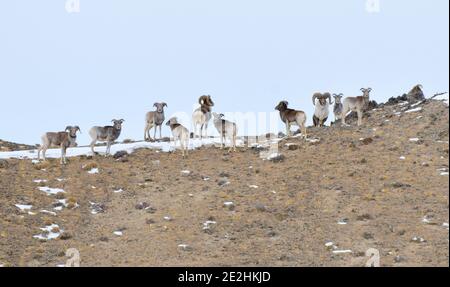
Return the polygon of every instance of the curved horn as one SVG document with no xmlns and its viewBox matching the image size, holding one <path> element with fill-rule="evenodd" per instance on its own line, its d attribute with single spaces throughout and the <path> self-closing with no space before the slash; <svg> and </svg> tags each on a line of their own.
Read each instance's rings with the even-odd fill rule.
<svg viewBox="0 0 450 287">
<path fill-rule="evenodd" d="M 315 105 L 315 101 L 317 97 L 321 97 L 323 95 L 319 93 L 315 93 L 315 95 L 314 93 L 312 97 L 313 105 Z"/>
<path fill-rule="evenodd" d="M 334 104 L 332 103 L 331 94 L 327 92 L 326 92 L 323 96 L 327 98 L 328 98 L 329 102 L 329 104 Z"/>
<path fill-rule="evenodd" d="M 157 107 L 158 103 L 155 102 L 153 106 L 153 107 Z"/>
<path fill-rule="evenodd" d="M 75 126 L 75 127 L 81 134 L 81 130 L 79 126 Z"/>
<path fill-rule="evenodd" d="M 360 91 L 365 92 L 367 90 L 365 88 L 361 88 Z"/>
<path fill-rule="evenodd" d="M 168 105 L 164 102 L 161 104 L 166 107 L 168 107 Z"/>
<path fill-rule="evenodd" d="M 67 131 L 71 129 L 73 127 L 71 126 L 66 126 L 65 131 Z"/>
</svg>

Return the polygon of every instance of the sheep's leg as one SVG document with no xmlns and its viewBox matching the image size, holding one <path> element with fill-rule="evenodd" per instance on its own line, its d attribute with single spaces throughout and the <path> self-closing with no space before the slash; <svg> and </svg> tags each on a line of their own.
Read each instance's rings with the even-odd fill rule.
<svg viewBox="0 0 450 287">
<path fill-rule="evenodd" d="M 341 115 L 341 125 L 344 125 L 345 127 L 346 123 L 346 114 L 348 111 L 347 109 L 343 109 Z"/>
<path fill-rule="evenodd" d="M 290 133 L 291 135 L 290 130 L 290 124 L 287 120 L 286 125 L 286 133 L 287 137 L 290 137 Z"/>
<path fill-rule="evenodd" d="M 159 138 L 161 141 L 162 137 L 162 125 L 159 125 Z"/>
<path fill-rule="evenodd" d="M 61 151 L 61 158 L 60 163 L 62 164 L 66 164 L 66 147 L 64 146 L 62 146 Z"/>
<path fill-rule="evenodd" d="M 204 127 L 205 137 L 206 139 L 208 136 L 208 131 L 207 133 L 208 127 L 208 122 L 206 122 Z"/>
<path fill-rule="evenodd" d="M 358 110 L 357 112 L 358 120 L 358 126 L 361 126 L 362 124 L 362 111 Z"/>
<path fill-rule="evenodd" d="M 200 139 L 204 138 L 203 137 L 203 132 L 204 124 L 201 124 L 200 129 Z"/>
<path fill-rule="evenodd" d="M 44 146 L 42 151 L 43 153 L 43 160 L 46 161 L 46 154 L 47 146 Z"/>
<path fill-rule="evenodd" d="M 42 146 L 39 146 L 38 149 L 38 154 L 37 159 L 40 160 L 40 155 L 42 148 Z"/>
<path fill-rule="evenodd" d="M 224 135 L 222 134 L 220 135 L 221 141 L 221 149 L 225 148 L 224 147 Z"/>
<path fill-rule="evenodd" d="M 307 137 L 307 132 L 305 123 L 303 123 L 300 125 L 301 131 L 301 132 L 303 136 L 305 139 L 306 141 Z"/>
<path fill-rule="evenodd" d="M 95 155 L 94 147 L 97 141 L 98 140 L 93 140 L 90 145 L 92 153 Z"/>
<path fill-rule="evenodd" d="M 110 152 L 110 148 L 112 143 L 113 142 L 109 141 L 108 140 L 107 145 L 105 156 L 107 156 Z"/>
<path fill-rule="evenodd" d="M 144 141 L 146 141 L 150 139 L 151 139 L 150 134 L 151 124 L 147 123 L 145 128 L 144 135 Z"/>
</svg>

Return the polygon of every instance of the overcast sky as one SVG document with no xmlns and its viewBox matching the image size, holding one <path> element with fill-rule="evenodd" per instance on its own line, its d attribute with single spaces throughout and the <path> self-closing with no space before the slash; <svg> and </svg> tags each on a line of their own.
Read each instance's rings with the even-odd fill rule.
<svg viewBox="0 0 450 287">
<path fill-rule="evenodd" d="M 94 125 L 108 125 L 113 118 L 125 118 L 122 138 L 143 139 L 144 113 L 152 108 L 154 101 L 168 102 L 167 115 L 183 112 L 190 116 L 199 95 L 210 94 L 216 103 L 214 110 L 221 112 L 271 112 L 279 100 L 288 100 L 293 107 L 305 110 L 311 119 L 313 111 L 311 96 L 316 91 L 341 92 L 348 96 L 358 95 L 361 87 L 373 87 L 373 99 L 380 101 L 402 94 L 415 84 L 422 83 L 428 94 L 449 90 L 449 0 L 380 0 L 378 5 L 366 7 L 366 0 L 188 0 L 80 0 L 80 13 L 69 13 L 65 8 L 66 0 L 16 0 L 0 2 L 0 138 L 21 143 L 38 143 L 43 132 L 63 130 L 66 125 L 79 125 L 84 132 L 78 141 L 81 145 L 89 142 L 87 130 Z M 164 126 L 164 134 L 169 135 L 168 128 Z"/>
</svg>

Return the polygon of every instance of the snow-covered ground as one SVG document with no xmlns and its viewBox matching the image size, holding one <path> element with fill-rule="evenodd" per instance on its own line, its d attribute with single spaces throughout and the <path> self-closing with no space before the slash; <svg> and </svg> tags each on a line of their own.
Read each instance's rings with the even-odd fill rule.
<svg viewBox="0 0 450 287">
<path fill-rule="evenodd" d="M 434 100 L 440 100 L 444 102 L 448 107 L 449 105 L 449 93 L 446 93 L 446 94 L 435 97 Z"/>
<path fill-rule="evenodd" d="M 179 145 L 175 146 L 174 142 L 136 142 L 132 143 L 123 144 L 125 143 L 116 144 L 111 146 L 111 155 L 119 151 L 125 151 L 132 154 L 136 149 L 145 148 L 159 150 L 163 152 L 169 152 L 179 148 Z M 25 150 L 27 151 L 22 151 L 0 152 L 0 159 L 9 159 L 13 158 L 20 159 L 29 159 L 33 160 L 37 159 L 37 150 Z M 200 147 L 203 145 L 220 145 L 220 138 L 210 138 L 201 140 L 199 139 L 191 139 L 189 145 L 189 149 L 195 149 Z M 89 147 L 76 147 L 67 149 L 67 157 L 74 157 L 84 155 L 93 155 Z M 47 150 L 46 155 L 47 158 L 59 158 L 61 155 L 61 150 L 58 148 Z M 106 150 L 106 146 L 95 147 L 95 151 L 104 154 Z M 237 140 L 237 145 L 239 146 L 243 145 L 243 140 Z"/>
</svg>

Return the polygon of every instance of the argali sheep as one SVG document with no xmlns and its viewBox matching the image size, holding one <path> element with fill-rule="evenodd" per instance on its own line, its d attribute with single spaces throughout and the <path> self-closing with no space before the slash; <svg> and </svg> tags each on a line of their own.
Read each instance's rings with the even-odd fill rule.
<svg viewBox="0 0 450 287">
<path fill-rule="evenodd" d="M 59 132 L 48 132 L 44 134 L 41 138 L 42 142 L 38 149 L 38 161 L 40 158 L 40 153 L 42 150 L 44 162 L 46 159 L 46 153 L 47 149 L 53 146 L 61 147 L 61 155 L 60 164 L 66 164 L 66 154 L 67 148 L 72 147 L 76 147 L 77 145 L 76 140 L 78 131 L 81 132 L 80 128 L 77 126 L 67 126 L 65 131 Z"/>
<path fill-rule="evenodd" d="M 201 140 L 203 136 L 203 130 L 205 133 L 205 137 L 207 137 L 207 132 L 208 124 L 211 118 L 211 109 L 214 105 L 214 103 L 209 95 L 204 95 L 199 98 L 199 103 L 201 107 L 195 110 L 192 116 L 192 120 L 194 129 L 194 139 L 197 132 L 197 127 L 200 126 L 199 136 Z"/>
<path fill-rule="evenodd" d="M 183 159 L 188 153 L 189 139 L 190 135 L 189 130 L 180 124 L 178 122 L 177 118 L 173 117 L 167 121 L 166 125 L 169 126 L 172 132 L 174 139 L 175 146 L 178 140 L 179 141 L 182 152 Z"/>
<path fill-rule="evenodd" d="M 341 119 L 343 107 L 342 100 L 343 94 L 341 93 L 339 94 L 333 94 L 333 97 L 335 101 L 334 103 L 333 110 L 334 115 L 335 119 L 335 123 Z"/>
<path fill-rule="evenodd" d="M 369 103 L 370 99 L 369 96 L 372 89 L 370 88 L 364 89 L 366 88 L 360 88 L 364 95 L 360 96 L 354 97 L 349 97 L 345 98 L 343 102 L 343 106 L 341 116 L 343 126 L 344 125 L 346 125 L 345 120 L 346 117 L 348 112 L 353 111 L 357 112 L 358 120 L 357 124 L 358 126 L 362 125 L 363 112 Z"/>
<path fill-rule="evenodd" d="M 222 114 L 212 113 L 213 117 L 213 121 L 214 125 L 219 133 L 221 138 L 221 149 L 225 148 L 224 147 L 224 143 L 227 138 L 230 140 L 231 144 L 229 151 L 229 152 L 234 151 L 236 151 L 237 126 L 236 124 L 227 120 L 223 119 L 224 115 Z"/>
<path fill-rule="evenodd" d="M 411 103 L 412 102 L 422 101 L 425 100 L 425 96 L 423 90 L 423 86 L 419 84 L 417 85 L 416 85 L 410 90 L 406 96 L 407 97 L 407 101 Z"/>
<path fill-rule="evenodd" d="M 110 149 L 113 142 L 119 138 L 122 129 L 122 125 L 124 121 L 123 119 L 118 120 L 112 119 L 113 126 L 95 126 L 90 129 L 89 134 L 91 136 L 92 140 L 90 145 L 92 153 L 95 154 L 94 147 L 97 141 L 107 142 L 106 155 L 110 154 Z"/>
<path fill-rule="evenodd" d="M 313 117 L 313 122 L 315 127 L 319 126 L 320 127 L 324 126 L 329 114 L 329 105 L 331 105 L 332 104 L 331 95 L 330 93 L 325 93 L 323 94 L 319 93 L 315 93 L 312 98 L 313 104 L 315 107 L 315 109 Z"/>
<path fill-rule="evenodd" d="M 162 138 L 161 131 L 162 125 L 164 122 L 165 118 L 164 111 L 164 107 L 168 107 L 166 103 L 162 102 L 163 103 L 154 103 L 153 107 L 156 107 L 156 110 L 147 113 L 145 122 L 146 122 L 144 134 L 144 140 L 147 141 L 147 140 L 151 141 L 150 131 L 154 126 L 154 140 L 156 140 L 156 133 L 158 126 L 159 128 L 159 133 L 160 139 Z"/>
<path fill-rule="evenodd" d="M 281 120 L 285 123 L 286 127 L 286 134 L 287 136 L 291 136 L 291 132 L 290 128 L 292 124 L 295 124 L 299 126 L 301 130 L 302 135 L 305 139 L 307 138 L 306 123 L 307 117 L 305 113 L 305 112 L 288 108 L 288 104 L 289 105 L 287 101 L 281 101 L 275 108 L 276 111 L 277 109 L 280 113 Z"/>
</svg>

